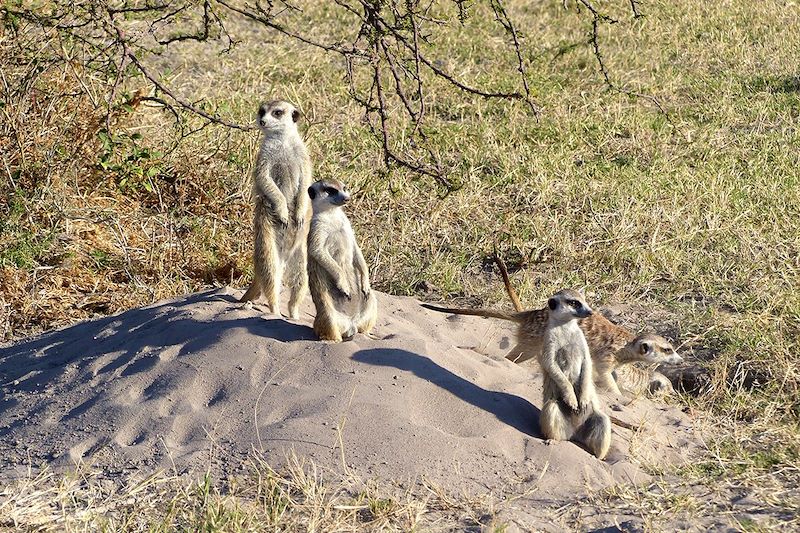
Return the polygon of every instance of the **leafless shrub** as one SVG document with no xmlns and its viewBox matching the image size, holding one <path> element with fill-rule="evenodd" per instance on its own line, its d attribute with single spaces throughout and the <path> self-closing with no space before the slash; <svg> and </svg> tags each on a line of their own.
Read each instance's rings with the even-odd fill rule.
<svg viewBox="0 0 800 533">
<path fill-rule="evenodd" d="M 518 100 L 535 115 L 539 111 L 532 95 L 524 50 L 528 37 L 516 25 L 503 0 L 470 3 L 464 0 L 425 2 L 418 0 L 336 0 L 332 17 L 349 21 L 348 37 L 329 41 L 318 39 L 289 16 L 301 10 L 288 0 L 248 1 L 224 0 L 138 1 L 87 0 L 76 2 L 57 0 L 40 7 L 5 5 L 0 11 L 11 39 L 20 39 L 16 49 L 21 61 L 29 61 L 30 69 L 22 75 L 11 99 L 28 93 L 34 80 L 51 68 L 72 69 L 93 107 L 104 112 L 104 129 L 109 131 L 115 114 L 143 102 L 157 103 L 173 116 L 181 138 L 194 133 L 185 119 L 186 113 L 202 117 L 205 123 L 243 130 L 253 128 L 224 115 L 207 102 L 193 102 L 178 93 L 150 67 L 149 61 L 167 47 L 189 42 L 218 42 L 229 49 L 237 44 L 226 28 L 225 18 L 239 15 L 288 38 L 342 57 L 351 98 L 362 107 L 371 130 L 381 144 L 385 166 L 403 167 L 431 178 L 447 193 L 458 186 L 447 178 L 447 166 L 428 141 L 429 84 L 442 81 L 453 90 L 488 99 Z M 435 38 L 439 28 L 462 24 L 477 12 L 491 14 L 484 24 L 496 27 L 507 42 L 507 52 L 513 56 L 518 74 L 518 88 L 509 90 L 463 79 L 443 66 L 443 51 L 436 48 Z M 599 24 L 617 22 L 587 0 L 578 0 L 574 6 L 589 13 L 592 21 L 591 41 L 600 70 L 611 88 L 633 94 L 612 84 L 599 44 Z M 132 96 L 118 94 L 126 78 L 142 75 L 150 88 Z M 629 2 L 633 17 L 641 17 L 638 1 Z M 94 88 L 86 83 L 86 78 L 93 80 Z"/>
</svg>

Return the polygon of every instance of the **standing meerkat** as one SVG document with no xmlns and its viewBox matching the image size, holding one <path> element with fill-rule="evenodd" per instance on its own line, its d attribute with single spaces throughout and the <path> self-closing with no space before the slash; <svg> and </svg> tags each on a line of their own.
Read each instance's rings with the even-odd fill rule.
<svg viewBox="0 0 800 533">
<path fill-rule="evenodd" d="M 355 239 L 351 224 L 342 207 L 351 198 L 343 184 L 335 180 L 323 180 L 315 183 L 308 189 L 313 211 L 308 238 L 308 269 L 309 285 L 316 312 L 313 329 L 321 339 L 338 342 L 354 336 L 356 332 L 369 333 L 377 320 L 377 300 L 371 291 L 368 270 L 364 257 Z"/>
<path fill-rule="evenodd" d="M 296 125 L 302 114 L 290 103 L 279 99 L 260 105 L 258 112 L 258 125 L 263 134 L 254 172 L 253 194 L 255 199 L 254 220 L 254 277 L 253 282 L 240 301 L 244 302 L 258 299 L 263 294 L 266 298 L 271 313 L 279 314 L 280 294 L 284 273 L 288 273 L 288 282 L 291 292 L 288 308 L 290 318 L 299 318 L 299 306 L 307 291 L 308 283 L 306 269 L 306 240 L 311 212 L 307 189 L 311 183 L 311 164 L 305 145 L 298 132 Z"/>
<path fill-rule="evenodd" d="M 577 440 L 599 459 L 603 459 L 608 452 L 611 442 L 611 420 L 600 410 L 593 379 L 592 361 L 586 340 L 577 320 L 592 315 L 592 311 L 578 291 L 562 290 L 548 300 L 549 317 L 543 338 L 543 346 L 539 360 L 543 373 L 543 404 L 540 415 L 540 428 L 545 438 L 555 440 Z"/>
</svg>

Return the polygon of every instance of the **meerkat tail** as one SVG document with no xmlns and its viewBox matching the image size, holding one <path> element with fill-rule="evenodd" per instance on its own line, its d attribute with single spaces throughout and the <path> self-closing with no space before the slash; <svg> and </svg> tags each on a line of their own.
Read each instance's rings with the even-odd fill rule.
<svg viewBox="0 0 800 533">
<path fill-rule="evenodd" d="M 586 422 L 579 440 L 600 460 L 604 459 L 610 449 L 611 441 L 611 423 L 608 416 L 598 412 L 590 416 Z"/>
<path fill-rule="evenodd" d="M 511 284 L 507 268 L 502 258 L 498 254 L 495 247 L 494 254 L 494 259 L 500 271 L 507 292 L 516 311 L 521 312 L 524 310 L 516 292 Z"/>
<path fill-rule="evenodd" d="M 516 314 L 514 314 L 485 309 L 465 309 L 441 307 L 426 303 L 422 303 L 421 306 L 427 309 L 439 312 L 463 315 L 478 316 L 489 318 L 496 318 L 515 322 L 519 322 L 524 319 Z"/>
<path fill-rule="evenodd" d="M 252 301 L 258 299 L 261 293 L 260 285 L 259 281 L 254 279 L 247 291 L 244 294 L 238 301 L 241 303 Z"/>
</svg>

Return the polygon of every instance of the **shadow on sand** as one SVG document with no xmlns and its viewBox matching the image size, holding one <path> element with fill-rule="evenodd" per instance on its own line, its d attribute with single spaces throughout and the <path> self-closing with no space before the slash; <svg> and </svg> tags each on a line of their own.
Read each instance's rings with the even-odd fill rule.
<svg viewBox="0 0 800 533">
<path fill-rule="evenodd" d="M 410 372 L 446 390 L 460 399 L 493 415 L 502 422 L 530 436 L 541 438 L 538 424 L 539 409 L 525 399 L 509 393 L 486 390 L 442 367 L 427 357 L 406 350 L 374 348 L 358 351 L 352 356 L 353 360 L 372 365 L 387 366 Z"/>
<path fill-rule="evenodd" d="M 252 317 L 226 318 L 224 312 L 203 320 L 193 319 L 193 307 L 199 304 L 223 301 L 235 304 L 236 298 L 210 290 L 188 296 L 184 299 L 126 311 L 121 314 L 81 323 L 0 348 L 0 392 L 19 391 L 38 392 L 57 380 L 70 364 L 82 370 L 101 356 L 114 354 L 109 362 L 95 371 L 96 375 L 112 372 L 123 367 L 122 375 L 132 375 L 148 369 L 158 363 L 160 351 L 180 345 L 178 356 L 204 351 L 218 342 L 231 329 L 246 329 L 250 334 L 285 342 L 317 339 L 310 326 L 292 323 L 277 317 Z M 233 309 L 225 306 L 225 312 Z"/>
</svg>

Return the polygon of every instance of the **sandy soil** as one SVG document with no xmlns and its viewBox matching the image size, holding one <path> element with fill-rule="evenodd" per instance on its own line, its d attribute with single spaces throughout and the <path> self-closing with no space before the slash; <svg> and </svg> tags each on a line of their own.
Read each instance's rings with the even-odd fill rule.
<svg viewBox="0 0 800 533">
<path fill-rule="evenodd" d="M 331 473 L 344 471 L 344 464 L 361 478 L 413 483 L 423 477 L 457 493 L 534 491 L 553 502 L 617 483 L 644 482 L 649 478 L 641 464 L 675 464 L 689 459 L 697 445 L 689 418 L 678 409 L 639 399 L 624 408 L 619 398 L 605 398 L 606 407 L 618 418 L 641 427 L 637 432 L 614 426 L 612 453 L 601 462 L 572 442 L 547 443 L 540 438 L 537 419 L 541 400 L 541 381 L 535 367 L 521 367 L 502 359 L 514 340 L 511 325 L 497 320 L 446 315 L 422 309 L 416 299 L 378 294 L 380 317 L 373 334 L 339 344 L 318 342 L 310 326 L 314 312 L 309 298 L 300 321 L 290 321 L 235 302 L 241 291 L 226 288 L 192 295 L 65 328 L 0 348 L 0 466 L 6 477 L 21 473 L 24 465 L 45 463 L 68 468 L 79 460 L 118 469 L 175 469 L 179 472 L 204 472 L 208 467 L 228 475 L 253 449 L 278 466 L 290 449 Z"/>
</svg>

